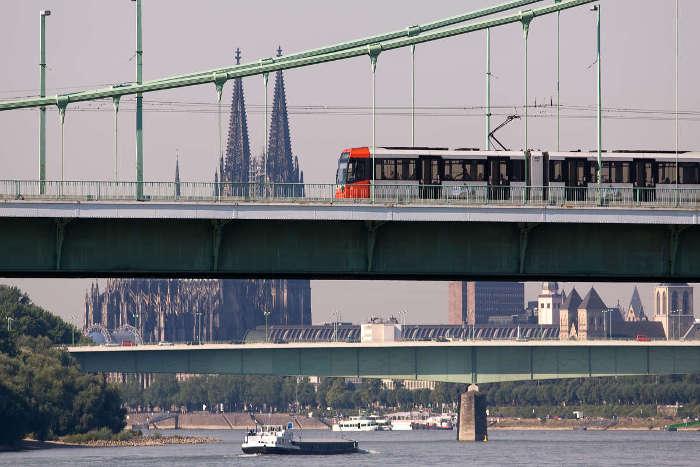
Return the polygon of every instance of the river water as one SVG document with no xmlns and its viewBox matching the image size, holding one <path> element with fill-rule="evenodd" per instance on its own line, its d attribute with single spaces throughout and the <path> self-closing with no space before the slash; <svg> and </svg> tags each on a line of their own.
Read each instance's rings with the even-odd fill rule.
<svg viewBox="0 0 700 467">
<path fill-rule="evenodd" d="M 0 465 L 53 467 L 94 465 L 113 466 L 250 466 L 278 465 L 307 467 L 337 465 L 410 465 L 415 467 L 429 465 L 542 465 L 621 466 L 646 465 L 700 466 L 700 432 L 574 431 L 491 431 L 488 443 L 459 443 L 454 440 L 455 432 L 418 431 L 406 432 L 342 433 L 347 438 L 357 439 L 368 454 L 356 454 L 344 456 L 246 456 L 240 450 L 240 443 L 244 432 L 240 430 L 169 430 L 162 433 L 207 436 L 219 439 L 220 443 L 204 445 L 173 445 L 157 447 L 110 448 L 64 448 L 8 453 L 0 453 Z M 302 434 L 304 439 L 328 439 L 338 438 L 336 433 L 324 431 L 307 431 Z"/>
</svg>

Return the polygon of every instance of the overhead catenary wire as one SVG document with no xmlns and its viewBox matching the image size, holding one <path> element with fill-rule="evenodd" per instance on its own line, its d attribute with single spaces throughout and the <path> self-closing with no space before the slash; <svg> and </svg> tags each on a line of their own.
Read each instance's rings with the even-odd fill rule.
<svg viewBox="0 0 700 467">
<path fill-rule="evenodd" d="M 288 114 L 295 115 L 364 116 L 371 115 L 371 106 L 332 105 L 309 104 L 305 105 L 287 105 Z M 144 112 L 155 113 L 219 114 L 218 105 L 206 102 L 172 101 L 149 101 L 144 107 Z M 656 121 L 675 120 L 676 114 L 673 110 L 634 108 L 607 108 L 603 110 L 607 118 L 626 120 L 643 120 Z M 474 106 L 415 106 L 415 115 L 419 117 L 483 117 L 485 109 L 481 104 Z M 567 119 L 579 119 L 594 118 L 595 106 L 561 104 L 560 109 L 566 113 L 560 116 Z M 66 112 L 112 112 L 111 103 L 106 100 L 99 102 L 82 103 L 66 110 Z M 409 106 L 376 106 L 376 113 L 381 116 L 410 117 L 414 110 Z M 545 118 L 556 117 L 556 105 L 528 105 L 532 118 Z M 494 116 L 505 116 L 523 110 L 523 105 L 490 106 Z M 700 111 L 687 110 L 678 113 L 679 119 L 685 121 L 700 121 Z M 123 104 L 119 111 L 135 112 L 134 99 L 123 99 Z M 260 114 L 264 113 L 264 105 L 248 105 L 247 113 Z M 24 109 L 30 111 L 37 109 Z"/>
</svg>

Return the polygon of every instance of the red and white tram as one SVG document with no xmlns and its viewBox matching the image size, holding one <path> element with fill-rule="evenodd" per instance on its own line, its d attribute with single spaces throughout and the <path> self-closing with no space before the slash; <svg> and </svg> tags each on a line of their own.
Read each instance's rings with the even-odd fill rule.
<svg viewBox="0 0 700 467">
<path fill-rule="evenodd" d="M 528 197 L 584 199 L 590 195 L 589 190 L 596 186 L 598 165 L 596 152 L 488 151 L 466 148 L 458 149 L 415 147 L 377 147 L 374 154 L 374 178 L 371 171 L 372 156 L 370 147 L 344 149 L 340 156 L 336 178 L 336 198 L 368 198 L 371 194 L 370 187 L 374 184 L 375 196 L 391 198 L 397 193 L 426 198 L 459 197 L 480 193 L 489 198 L 506 199 L 516 196 L 520 197 L 528 186 Z M 607 188 L 628 189 L 631 194 L 634 188 L 642 188 L 642 201 L 656 199 L 657 194 L 669 192 L 676 187 L 700 189 L 700 152 L 648 151 L 621 151 L 603 152 L 601 186 Z"/>
</svg>

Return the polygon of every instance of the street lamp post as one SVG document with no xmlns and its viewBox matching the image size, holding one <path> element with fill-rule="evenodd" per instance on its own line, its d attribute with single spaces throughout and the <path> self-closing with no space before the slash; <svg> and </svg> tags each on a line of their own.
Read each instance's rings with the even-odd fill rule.
<svg viewBox="0 0 700 467">
<path fill-rule="evenodd" d="M 137 181 L 136 191 L 137 199 L 143 199 L 143 97 L 142 93 L 137 93 L 136 98 L 136 183 Z M 142 58 L 143 54 L 142 43 L 142 0 L 131 0 L 136 2 L 136 84 L 142 84 Z"/>
<path fill-rule="evenodd" d="M 45 194 L 46 168 L 46 107 L 40 107 L 39 153 L 40 157 L 39 169 L 40 173 L 40 194 Z M 45 79 L 46 67 L 45 42 L 45 21 L 46 17 L 51 15 L 51 10 L 41 10 L 40 15 L 40 97 L 45 97 L 46 93 L 46 83 Z"/>
<path fill-rule="evenodd" d="M 196 319 L 197 319 L 196 323 L 197 343 L 200 344 L 201 342 L 201 325 L 200 327 L 201 318 L 200 318 L 202 314 L 201 312 L 196 312 Z"/>
<path fill-rule="evenodd" d="M 597 165 L 598 163 L 597 180 L 598 190 L 600 193 L 600 189 L 602 174 L 602 92 L 601 69 L 601 9 L 600 5 L 595 5 L 590 10 L 596 12 L 597 17 L 596 36 L 596 63 L 597 85 L 597 109 L 596 113 L 597 129 Z"/>
<path fill-rule="evenodd" d="M 269 342 L 269 327 L 268 322 L 269 324 L 269 318 L 271 314 L 268 308 L 265 308 L 264 312 L 263 312 L 265 320 L 265 336 L 266 342 Z"/>
</svg>

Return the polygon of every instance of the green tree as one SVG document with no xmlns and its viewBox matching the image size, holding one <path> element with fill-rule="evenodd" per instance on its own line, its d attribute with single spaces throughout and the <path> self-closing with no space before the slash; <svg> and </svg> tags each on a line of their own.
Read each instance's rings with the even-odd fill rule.
<svg viewBox="0 0 700 467">
<path fill-rule="evenodd" d="M 144 392 L 144 403 L 153 407 L 158 407 L 164 410 L 169 410 L 171 406 L 176 402 L 176 397 L 179 391 L 179 384 L 174 375 L 170 374 L 160 374 L 155 376 L 151 384 Z"/>
</svg>

